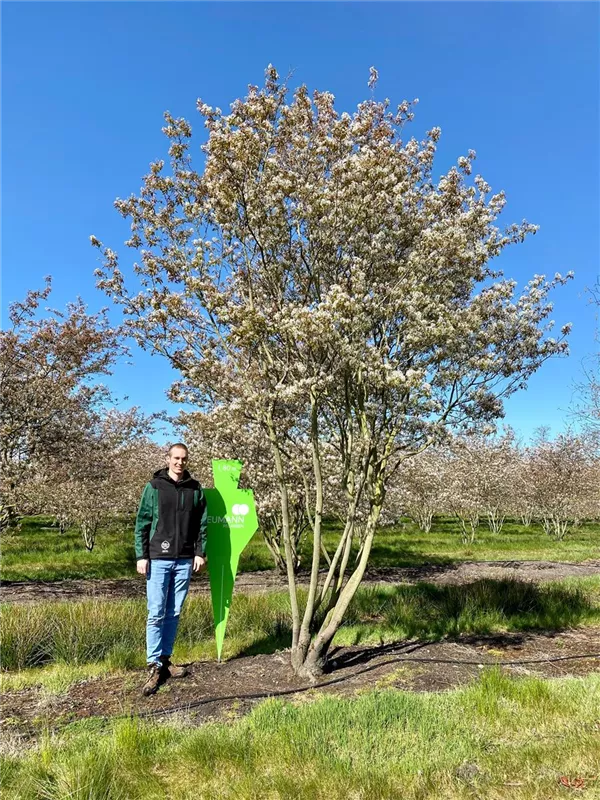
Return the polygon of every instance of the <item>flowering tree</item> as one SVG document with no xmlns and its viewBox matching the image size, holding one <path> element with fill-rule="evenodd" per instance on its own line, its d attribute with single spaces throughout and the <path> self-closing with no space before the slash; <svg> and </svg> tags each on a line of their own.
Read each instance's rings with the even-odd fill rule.
<svg viewBox="0 0 600 800">
<path fill-rule="evenodd" d="M 436 182 L 431 171 L 440 130 L 434 127 L 422 141 L 401 139 L 404 126 L 413 118 L 412 103 L 404 102 L 395 110 L 371 97 L 352 114 L 336 112 L 332 94 L 298 88 L 291 99 L 273 67 L 267 68 L 264 88 L 250 86 L 247 97 L 234 101 L 228 114 L 199 101 L 197 106 L 208 130 L 201 173 L 192 167 L 190 123 L 166 114 L 165 134 L 170 141 L 170 171 L 162 160 L 152 163 L 139 195 L 116 201 L 117 208 L 131 223 L 132 234 L 126 245 L 137 252 L 136 285 L 131 289 L 114 251 L 92 238 L 104 255 L 97 284 L 123 307 L 129 330 L 141 345 L 166 356 L 181 375 L 172 395 L 207 411 L 219 407 L 242 414 L 267 437 L 280 496 L 282 527 L 292 614 L 292 664 L 297 673 L 311 678 L 322 672 L 329 646 L 364 575 L 390 478 L 404 460 L 434 443 L 448 426 L 474 426 L 496 418 L 502 413 L 502 399 L 518 389 L 546 358 L 566 350 L 566 327 L 558 340 L 546 336 L 550 289 L 565 279 L 535 276 L 518 298 L 515 284 L 489 265 L 507 245 L 521 241 L 536 228 L 525 222 L 500 230 L 495 223 L 506 202 L 502 192 L 494 194 L 480 175 L 469 181 L 475 154 L 471 151 Z M 290 496 L 297 480 L 289 465 L 299 450 L 309 447 L 312 557 L 307 603 L 302 612 L 298 601 L 291 536 Z M 319 572 L 325 502 L 323 454 L 326 448 L 336 452 L 346 519 L 325 578 Z M 360 559 L 350 565 L 349 555 L 360 505 L 367 508 Z M 378 74 L 372 69 L 370 87 L 374 89 Z"/>
<path fill-rule="evenodd" d="M 545 532 L 559 540 L 563 539 L 570 530 L 585 519 L 598 518 L 600 504 L 598 454 L 592 437 L 568 431 L 551 440 L 546 429 L 540 429 L 530 450 L 528 476 L 531 483 L 531 491 L 537 515 L 541 518 Z"/>
<path fill-rule="evenodd" d="M 519 461 L 519 454 L 514 432 L 508 427 L 502 435 L 491 438 L 484 444 L 483 449 L 484 460 L 482 465 L 485 478 L 484 487 L 484 511 L 487 518 L 489 528 L 492 533 L 501 533 L 507 514 L 514 513 L 513 488 L 517 480 Z"/>
<path fill-rule="evenodd" d="M 579 396 L 575 408 L 575 414 L 583 424 L 587 430 L 600 440 L 600 351 L 597 352 L 585 359 L 583 368 L 584 374 L 584 381 L 577 387 Z M 600 280 L 591 292 L 592 301 L 598 309 L 597 316 L 600 311 Z M 600 330 L 597 325 L 596 343 L 600 344 Z"/>
<path fill-rule="evenodd" d="M 587 427 L 598 436 L 600 436 L 600 353 L 591 358 L 585 368 L 585 381 L 580 387 L 581 403 L 578 409 L 577 413 Z"/>
<path fill-rule="evenodd" d="M 447 478 L 447 502 L 459 521 L 464 542 L 474 542 L 481 515 L 486 518 L 490 530 L 494 533 L 501 532 L 507 513 L 513 510 L 514 504 L 512 496 L 519 464 L 514 434 L 511 429 L 507 429 L 500 437 L 482 433 L 475 433 L 454 439 L 450 447 L 450 462 L 445 471 Z"/>
<path fill-rule="evenodd" d="M 447 505 L 458 522 L 461 533 L 461 537 L 464 544 L 472 544 L 475 540 L 484 505 L 485 480 L 478 468 L 480 464 L 477 450 L 469 440 L 470 437 L 458 437 L 452 441 L 447 451 L 448 461 L 445 471 L 447 477 L 446 490 Z"/>
<path fill-rule="evenodd" d="M 518 445 L 516 455 L 516 462 L 514 472 L 514 479 L 510 499 L 510 512 L 515 518 L 519 518 L 523 526 L 530 527 L 536 513 L 535 487 L 531 459 L 531 448 Z"/>
<path fill-rule="evenodd" d="M 29 513 L 48 513 L 54 516 L 62 529 L 76 525 L 81 532 L 86 548 L 92 551 L 99 530 L 117 517 L 135 515 L 143 487 L 154 471 L 164 465 L 164 451 L 148 438 L 153 429 L 153 419 L 142 414 L 135 408 L 124 411 L 108 408 L 103 408 L 85 418 L 85 427 L 71 433 L 70 450 L 57 457 L 38 458 L 23 485 L 23 504 Z"/>
<path fill-rule="evenodd" d="M 81 300 L 70 304 L 64 313 L 47 309 L 46 316 L 38 317 L 39 307 L 50 295 L 50 278 L 43 290 L 28 292 L 24 301 L 12 304 L 9 311 L 9 326 L 0 333 L 0 467 L 1 471 L 0 500 L 3 524 L 19 513 L 19 498 L 23 498 L 23 482 L 27 472 L 39 470 L 36 461 L 64 457 L 71 447 L 76 432 L 85 428 L 86 421 L 107 395 L 102 385 L 90 382 L 99 375 L 108 373 L 111 365 L 122 351 L 118 331 L 110 326 L 104 312 L 90 316 Z"/>
<path fill-rule="evenodd" d="M 445 468 L 446 460 L 440 448 L 431 448 L 411 459 L 407 459 L 391 482 L 388 491 L 388 500 L 396 510 L 396 518 L 405 513 L 409 515 L 423 532 L 427 532 L 431 530 L 434 515 L 442 512 L 447 504 L 447 493 L 449 477 Z"/>
<path fill-rule="evenodd" d="M 449 513 L 457 517 L 465 543 L 474 541 L 481 517 L 486 517 L 491 532 L 500 533 L 507 514 L 520 512 L 520 498 L 515 497 L 515 487 L 520 475 L 521 459 L 513 431 L 507 427 L 502 435 L 492 435 L 491 430 L 472 432 L 468 435 L 451 437 L 442 445 L 430 448 L 414 458 L 406 460 L 388 487 L 388 501 L 395 508 L 395 519 L 404 511 L 425 531 L 430 531 L 434 514 Z"/>
</svg>

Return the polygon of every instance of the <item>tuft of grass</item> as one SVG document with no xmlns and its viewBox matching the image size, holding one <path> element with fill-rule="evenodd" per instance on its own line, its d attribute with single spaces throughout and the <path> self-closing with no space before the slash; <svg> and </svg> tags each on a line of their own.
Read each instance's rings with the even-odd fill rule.
<svg viewBox="0 0 600 800">
<path fill-rule="evenodd" d="M 67 665 L 71 670 L 89 664 L 102 664 L 108 670 L 122 670 L 144 666 L 146 607 L 144 599 L 106 601 L 95 598 L 77 602 L 62 601 L 31 604 L 4 604 L 0 606 L 0 619 L 3 635 L 2 670 L 22 670 L 49 665 Z M 245 652 L 270 652 L 288 646 L 291 628 L 289 599 L 284 592 L 261 595 L 236 595 L 232 603 L 224 654 L 226 658 Z M 174 658 L 186 660 L 216 657 L 213 616 L 210 597 L 188 597 L 181 617 Z"/>
<path fill-rule="evenodd" d="M 47 695 L 60 695 L 66 693 L 70 687 L 79 682 L 91 680 L 120 672 L 120 669 L 107 660 L 83 665 L 73 665 L 65 663 L 56 663 L 41 667 L 36 667 L 13 671 L 4 671 L 0 673 L 0 692 L 15 692 L 35 686 L 41 687 Z"/>
<path fill-rule="evenodd" d="M 600 578 L 593 577 L 538 585 L 521 581 L 483 579 L 469 584 L 444 586 L 428 584 L 365 587 L 357 593 L 346 615 L 346 619 L 335 640 L 337 644 L 354 644 L 417 638 L 433 640 L 465 634 L 485 634 L 496 632 L 549 629 L 559 630 L 584 624 L 593 625 L 600 624 Z"/>
<path fill-rule="evenodd" d="M 600 576 L 539 585 L 512 580 L 482 580 L 459 586 L 441 586 L 430 584 L 366 587 L 359 590 L 349 609 L 346 621 L 335 638 L 335 644 L 353 644 L 418 638 L 432 640 L 461 634 L 542 629 L 558 630 L 584 624 L 600 624 Z M 146 612 L 144 599 L 106 601 L 91 599 L 78 602 L 48 602 L 36 604 L 6 604 L 0 608 L 3 635 L 2 666 L 4 670 L 24 669 L 51 664 L 67 664 L 73 667 L 102 662 L 107 668 L 119 670 L 143 666 Z M 282 591 L 262 594 L 235 594 L 232 603 L 224 652 L 226 658 L 242 654 L 269 653 L 289 646 L 291 638 L 291 615 L 288 595 Z M 208 596 L 189 597 L 182 613 L 174 657 L 185 661 L 215 657 L 212 609 Z"/>
<path fill-rule="evenodd" d="M 587 797 L 597 797 L 600 754 L 597 744 L 600 703 L 600 675 L 548 681 L 508 678 L 497 669 L 484 671 L 478 683 L 446 693 L 416 694 L 390 689 L 373 691 L 353 698 L 322 696 L 306 704 L 271 699 L 260 704 L 246 717 L 227 724 L 210 724 L 197 728 L 177 724 L 129 720 L 100 724 L 96 721 L 76 722 L 35 750 L 3 760 L 2 785 L 6 795 L 17 800 L 42 797 L 51 800 L 67 797 L 189 800 L 193 798 L 279 798 L 345 800 L 350 796 L 367 800 L 460 800 L 476 797 L 540 800 L 561 795 L 560 776 L 584 780 Z"/>
</svg>

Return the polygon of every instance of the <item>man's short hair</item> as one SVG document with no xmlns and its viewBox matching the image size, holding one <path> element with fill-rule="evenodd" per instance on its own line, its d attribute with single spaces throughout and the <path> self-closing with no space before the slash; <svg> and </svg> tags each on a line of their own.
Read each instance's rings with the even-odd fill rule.
<svg viewBox="0 0 600 800">
<path fill-rule="evenodd" d="M 189 455 L 189 450 L 187 446 L 183 443 L 179 442 L 180 443 L 175 443 L 169 446 L 168 453 L 168 455 L 171 455 L 172 450 L 175 448 L 180 448 L 185 450 L 186 451 L 186 455 Z"/>
</svg>

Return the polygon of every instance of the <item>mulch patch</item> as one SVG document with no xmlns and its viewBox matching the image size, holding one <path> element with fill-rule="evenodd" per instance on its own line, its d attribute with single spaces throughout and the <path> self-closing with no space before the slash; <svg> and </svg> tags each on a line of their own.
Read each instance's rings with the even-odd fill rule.
<svg viewBox="0 0 600 800">
<path fill-rule="evenodd" d="M 133 715 L 170 719 L 173 714 L 183 715 L 188 723 L 199 724 L 213 720 L 228 721 L 247 712 L 253 705 L 266 697 L 279 695 L 294 702 L 305 702 L 324 693 L 348 696 L 367 690 L 392 687 L 419 692 L 448 690 L 474 681 L 485 666 L 498 665 L 509 675 L 549 677 L 578 676 L 600 671 L 600 628 L 580 628 L 573 631 L 513 633 L 489 636 L 463 636 L 453 641 L 429 642 L 405 642 L 377 647 L 337 647 L 331 652 L 330 671 L 313 687 L 293 675 L 287 651 L 234 658 L 221 663 L 206 661 L 191 664 L 188 678 L 167 680 L 156 695 L 146 698 L 140 695 L 146 672 L 138 670 L 122 675 L 85 681 L 74 685 L 64 694 L 52 695 L 39 688 L 4 693 L 0 704 L 1 716 L 0 729 L 8 749 L 33 743 L 42 730 L 56 730 L 73 721 L 91 717 L 111 718 Z"/>
</svg>

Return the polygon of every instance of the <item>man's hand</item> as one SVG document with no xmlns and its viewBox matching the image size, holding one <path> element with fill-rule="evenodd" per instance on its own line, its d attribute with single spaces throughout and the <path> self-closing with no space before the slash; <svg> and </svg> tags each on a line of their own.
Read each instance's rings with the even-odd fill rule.
<svg viewBox="0 0 600 800">
<path fill-rule="evenodd" d="M 207 560 L 206 556 L 195 556 L 193 563 L 193 572 L 197 572 L 207 565 Z"/>
<path fill-rule="evenodd" d="M 148 572 L 149 566 L 149 559 L 138 559 L 136 567 L 138 573 L 145 576 Z"/>
</svg>

